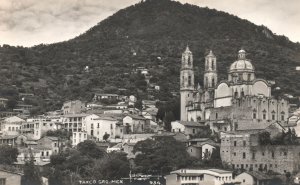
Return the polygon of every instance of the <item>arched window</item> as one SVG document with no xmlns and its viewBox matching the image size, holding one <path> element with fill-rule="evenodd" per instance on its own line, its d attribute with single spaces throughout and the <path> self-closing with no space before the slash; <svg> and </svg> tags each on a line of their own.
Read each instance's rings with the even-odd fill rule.
<svg viewBox="0 0 300 185">
<path fill-rule="evenodd" d="M 272 114 L 272 120 L 275 120 L 275 111 L 273 109 Z"/>
<path fill-rule="evenodd" d="M 238 75 L 239 79 L 237 80 L 242 81 L 243 79 L 243 74 L 240 74 Z"/>
<path fill-rule="evenodd" d="M 188 66 L 191 66 L 191 57 L 189 55 L 187 59 L 188 61 Z"/>
<path fill-rule="evenodd" d="M 265 121 L 266 117 L 266 110 L 263 110 L 263 118 Z"/>
<path fill-rule="evenodd" d="M 211 67 L 213 71 L 215 67 L 214 63 L 214 60 L 212 60 Z"/>
<path fill-rule="evenodd" d="M 206 77 L 205 80 L 205 86 L 208 87 L 208 77 Z"/>
<path fill-rule="evenodd" d="M 216 79 L 212 78 L 212 86 L 215 86 L 215 80 Z"/>
<path fill-rule="evenodd" d="M 251 79 L 251 74 L 249 72 L 248 77 L 248 81 L 252 80 Z"/>
<path fill-rule="evenodd" d="M 188 85 L 191 86 L 191 76 L 188 76 Z"/>
<path fill-rule="evenodd" d="M 236 99 L 238 97 L 238 93 L 239 92 L 235 91 L 234 96 Z"/>
<path fill-rule="evenodd" d="M 281 114 L 281 121 L 284 121 L 285 119 L 285 112 L 282 111 Z"/>
<path fill-rule="evenodd" d="M 216 119 L 218 119 L 218 113 L 216 113 Z"/>
<path fill-rule="evenodd" d="M 241 95 L 242 96 L 244 96 L 244 92 L 242 88 Z"/>
<path fill-rule="evenodd" d="M 253 119 L 256 119 L 257 117 L 257 112 L 255 108 L 253 111 Z"/>
</svg>

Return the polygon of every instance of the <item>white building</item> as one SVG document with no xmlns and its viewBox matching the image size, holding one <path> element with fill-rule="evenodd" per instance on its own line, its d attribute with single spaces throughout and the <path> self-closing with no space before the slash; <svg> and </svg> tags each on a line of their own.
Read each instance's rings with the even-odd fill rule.
<svg viewBox="0 0 300 185">
<path fill-rule="evenodd" d="M 179 169 L 181 170 L 172 171 L 169 175 L 165 176 L 166 180 L 166 185 L 180 185 L 193 184 L 214 185 L 221 185 L 225 183 L 231 183 L 235 182 L 231 171 L 229 171 L 218 169 Z"/>
<path fill-rule="evenodd" d="M 46 117 L 40 116 L 42 117 L 30 118 L 28 119 L 22 124 L 21 133 L 29 136 L 33 139 L 37 140 L 41 138 L 46 132 L 51 130 L 52 131 L 60 129 L 62 124 L 63 119 L 60 117 Z"/>
<path fill-rule="evenodd" d="M 5 135 L 18 135 L 20 133 L 19 131 L 23 122 L 25 122 L 25 120 L 20 118 L 16 116 L 14 116 L 6 118 L 2 121 L 0 121 L 0 134 Z"/>
<path fill-rule="evenodd" d="M 109 115 L 104 114 L 100 115 L 93 114 L 86 117 L 85 122 L 86 127 L 85 130 L 86 130 L 88 135 L 95 138 L 99 141 L 103 141 L 103 137 L 105 134 L 109 134 L 109 138 L 112 139 L 118 138 L 122 138 L 123 136 L 124 129 L 122 128 L 124 127 L 120 121 L 116 118 L 113 117 Z"/>
<path fill-rule="evenodd" d="M 72 137 L 72 145 L 73 147 L 78 145 L 79 143 L 83 142 L 88 139 L 87 134 L 88 133 L 84 132 L 80 131 L 82 132 L 73 132 Z"/>
</svg>

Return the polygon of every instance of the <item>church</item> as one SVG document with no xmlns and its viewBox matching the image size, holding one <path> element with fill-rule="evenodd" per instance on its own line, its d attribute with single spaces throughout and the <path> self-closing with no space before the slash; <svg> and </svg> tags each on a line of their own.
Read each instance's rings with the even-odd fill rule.
<svg viewBox="0 0 300 185">
<path fill-rule="evenodd" d="M 202 122 L 209 125 L 211 129 L 217 132 L 222 131 L 244 130 L 253 129 L 263 129 L 275 122 L 285 125 L 288 118 L 289 104 L 287 100 L 283 99 L 276 99 L 271 96 L 271 84 L 264 79 L 256 78 L 255 73 L 255 69 L 250 60 L 246 56 L 246 51 L 242 49 L 238 52 L 237 59 L 229 67 L 227 80 L 218 81 L 217 62 L 217 58 L 211 50 L 205 58 L 205 68 L 202 88 L 199 84 L 195 86 L 193 63 L 193 55 L 188 46 L 182 55 L 180 77 L 181 121 Z"/>
</svg>

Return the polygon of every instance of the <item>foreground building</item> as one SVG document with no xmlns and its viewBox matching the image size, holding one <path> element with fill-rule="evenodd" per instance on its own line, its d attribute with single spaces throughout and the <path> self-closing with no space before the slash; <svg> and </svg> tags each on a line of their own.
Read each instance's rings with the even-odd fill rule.
<svg viewBox="0 0 300 185">
<path fill-rule="evenodd" d="M 260 141 L 260 133 L 265 131 L 263 130 L 255 130 L 249 131 L 237 131 L 233 132 L 221 133 L 221 143 L 220 152 L 221 158 L 223 163 L 228 165 L 233 169 L 242 169 L 248 171 L 258 171 L 265 172 L 272 171 L 277 173 L 284 174 L 288 172 L 292 173 L 300 171 L 300 145 L 280 145 L 262 144 Z"/>
<path fill-rule="evenodd" d="M 165 176 L 166 180 L 166 185 L 181 185 L 193 184 L 201 185 L 199 184 L 208 185 L 221 185 L 225 183 L 231 183 L 235 182 L 231 171 L 222 170 L 218 169 L 179 169 L 181 170 L 172 171 L 169 175 Z"/>
</svg>

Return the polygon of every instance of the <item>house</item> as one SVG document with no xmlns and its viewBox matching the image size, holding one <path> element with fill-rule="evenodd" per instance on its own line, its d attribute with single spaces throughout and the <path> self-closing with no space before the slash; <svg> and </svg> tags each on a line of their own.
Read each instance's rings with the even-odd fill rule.
<svg viewBox="0 0 300 185">
<path fill-rule="evenodd" d="M 114 100 L 115 100 L 115 101 L 120 99 L 120 96 L 116 94 L 103 94 L 95 93 L 94 98 L 93 96 L 93 101 L 99 101 L 103 99 Z"/>
<path fill-rule="evenodd" d="M 8 99 L 4 98 L 1 98 L 0 96 L 0 107 L 4 107 L 4 109 L 7 105 Z"/>
<path fill-rule="evenodd" d="M 227 183 L 233 183 L 237 182 L 233 179 L 233 175 L 231 171 L 229 171 L 218 169 L 180 169 L 175 171 L 170 172 L 170 175 L 166 175 L 165 177 L 166 181 L 166 185 L 180 185 L 193 184 L 214 185 L 221 185 Z"/>
<path fill-rule="evenodd" d="M 107 148 L 107 153 L 115 152 L 119 152 L 123 151 L 122 143 L 119 143 L 111 147 Z"/>
<path fill-rule="evenodd" d="M 296 184 L 300 184 L 300 172 L 298 172 L 298 173 L 294 175 L 294 183 Z"/>
<path fill-rule="evenodd" d="M 136 104 L 137 98 L 135 96 L 131 95 L 129 97 L 128 105 L 130 105 L 134 106 L 135 102 Z"/>
<path fill-rule="evenodd" d="M 85 126 L 83 124 L 85 120 L 85 117 L 89 115 L 88 114 L 82 113 L 78 114 L 72 114 L 64 115 L 62 126 L 62 128 L 66 130 L 66 131 L 73 132 L 80 132 L 84 130 Z"/>
<path fill-rule="evenodd" d="M 0 169 L 0 185 L 21 185 L 21 181 L 22 177 L 23 174 L 14 172 L 11 172 L 6 170 Z"/>
<path fill-rule="evenodd" d="M 132 143 L 128 142 L 129 143 L 124 143 L 122 147 L 123 147 L 123 151 L 127 154 L 127 158 L 132 159 L 133 157 L 134 159 L 137 154 L 134 154 L 133 151 L 134 147 L 136 143 Z"/>
<path fill-rule="evenodd" d="M 190 156 L 195 157 L 201 159 L 209 159 L 211 156 L 214 150 L 216 150 L 217 144 L 212 142 L 201 142 L 203 143 L 192 144 L 194 145 L 189 145 L 187 148 L 187 152 L 188 152 Z"/>
<path fill-rule="evenodd" d="M 122 138 L 124 133 L 124 128 L 123 124 L 119 121 L 119 119 L 111 115 L 107 114 L 103 114 L 95 115 L 97 114 L 93 114 L 88 116 L 87 116 L 85 120 L 85 129 L 90 136 L 96 138 L 97 141 L 103 141 L 104 139 L 104 135 L 109 134 L 109 138 L 111 139 L 118 138 Z"/>
<path fill-rule="evenodd" d="M 46 136 L 37 141 L 37 145 L 42 146 L 44 146 L 52 149 L 52 153 L 55 154 L 59 153 L 60 149 L 63 145 L 63 142 L 59 140 L 59 138 L 58 137 Z"/>
<path fill-rule="evenodd" d="M 0 123 L 0 133 L 2 133 L 2 135 L 18 135 L 21 128 L 22 123 L 26 121 L 25 120 L 20 118 L 21 117 L 13 116 L 12 117 L 4 118 Z"/>
<path fill-rule="evenodd" d="M 48 147 L 42 146 L 38 146 L 38 145 L 31 148 L 18 148 L 19 153 L 17 157 L 17 164 L 25 164 L 25 162 L 30 160 L 31 156 L 33 157 L 35 163 L 50 162 L 50 157 L 52 154 L 52 149 Z"/>
<path fill-rule="evenodd" d="M 250 171 L 252 172 L 244 172 L 236 176 L 235 179 L 240 182 L 240 185 L 271 185 L 272 183 L 273 178 L 268 175 L 264 174 L 265 173 L 261 173 Z"/>
<path fill-rule="evenodd" d="M 64 115 L 71 114 L 78 114 L 82 112 L 84 109 L 85 111 L 85 103 L 84 103 L 79 100 L 74 100 L 76 101 L 69 101 L 64 103 L 62 107 L 62 110 Z"/>
<path fill-rule="evenodd" d="M 18 146 L 18 147 L 25 146 L 25 142 L 27 141 L 27 137 L 21 134 L 22 135 L 6 135 L 0 136 L 0 145 L 3 145 Z"/>
<path fill-rule="evenodd" d="M 71 138 L 72 142 L 72 145 L 73 147 L 78 145 L 79 143 L 83 142 L 88 139 L 87 134 L 85 131 L 82 131 L 78 132 L 73 132 L 72 135 L 72 140 Z"/>
<path fill-rule="evenodd" d="M 47 117 L 41 116 L 39 117 L 31 118 L 27 119 L 27 121 L 22 124 L 21 133 L 25 134 L 32 137 L 33 139 L 37 140 L 41 138 L 46 132 L 51 130 L 52 131 L 60 129 L 62 124 L 62 118 L 58 117 Z"/>
<path fill-rule="evenodd" d="M 155 108 L 156 106 L 156 101 L 146 100 L 142 100 L 142 103 L 143 109 L 150 108 Z"/>
<path fill-rule="evenodd" d="M 147 118 L 155 122 L 157 121 L 156 117 L 158 112 L 158 108 L 154 107 L 155 108 L 148 108 L 142 111 L 142 115 L 146 118 Z"/>
<path fill-rule="evenodd" d="M 184 134 L 185 133 L 179 133 L 167 132 L 159 130 L 157 133 L 158 134 L 156 134 L 151 137 L 155 140 L 161 138 L 168 137 L 172 137 L 176 140 L 183 143 L 187 143 L 187 142 L 189 138 L 189 136 Z"/>
<path fill-rule="evenodd" d="M 144 133 L 148 131 L 149 131 L 150 127 L 150 120 L 142 116 L 130 114 L 123 118 L 123 125 L 128 128 L 128 127 L 130 128 L 126 130 L 129 131 L 132 133 Z"/>
<path fill-rule="evenodd" d="M 186 134 L 187 135 L 195 135 L 207 127 L 204 123 L 205 122 L 198 123 L 200 122 L 184 121 L 175 121 L 171 122 L 171 128 L 172 132 L 181 132 Z"/>
</svg>

